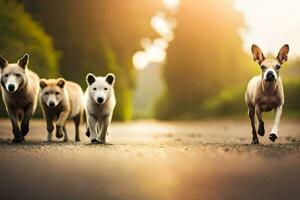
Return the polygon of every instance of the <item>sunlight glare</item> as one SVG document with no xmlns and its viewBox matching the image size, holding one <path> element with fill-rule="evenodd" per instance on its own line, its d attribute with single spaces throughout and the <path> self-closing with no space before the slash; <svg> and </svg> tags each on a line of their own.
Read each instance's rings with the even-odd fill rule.
<svg viewBox="0 0 300 200">
<path fill-rule="evenodd" d="M 178 8 L 180 4 L 180 0 L 163 0 L 164 3 L 167 8 L 171 10 L 176 11 Z"/>
<path fill-rule="evenodd" d="M 141 70 L 145 68 L 149 65 L 149 61 L 147 56 L 145 52 L 143 51 L 137 51 L 133 56 L 132 58 L 133 64 L 135 68 Z"/>
</svg>

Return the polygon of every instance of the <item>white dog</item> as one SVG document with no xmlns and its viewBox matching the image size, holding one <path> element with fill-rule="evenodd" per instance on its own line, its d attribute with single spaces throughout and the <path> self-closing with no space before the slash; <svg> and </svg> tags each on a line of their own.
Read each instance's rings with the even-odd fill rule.
<svg viewBox="0 0 300 200">
<path fill-rule="evenodd" d="M 87 130 L 86 135 L 90 138 L 92 143 L 106 143 L 106 138 L 107 133 L 113 114 L 113 112 L 116 102 L 114 91 L 114 86 L 115 76 L 110 73 L 103 77 L 97 77 L 93 74 L 89 73 L 86 78 L 87 83 L 88 87 L 85 93 L 86 101 L 85 109 L 87 118 Z"/>
</svg>

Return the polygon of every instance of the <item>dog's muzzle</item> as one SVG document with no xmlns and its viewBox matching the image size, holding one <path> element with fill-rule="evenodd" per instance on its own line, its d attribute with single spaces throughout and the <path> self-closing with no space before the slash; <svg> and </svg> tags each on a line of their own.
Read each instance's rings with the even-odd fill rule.
<svg viewBox="0 0 300 200">
<path fill-rule="evenodd" d="M 269 71 L 266 76 L 266 81 L 273 82 L 271 81 L 275 81 L 275 74 L 274 76 L 273 72 Z"/>
</svg>

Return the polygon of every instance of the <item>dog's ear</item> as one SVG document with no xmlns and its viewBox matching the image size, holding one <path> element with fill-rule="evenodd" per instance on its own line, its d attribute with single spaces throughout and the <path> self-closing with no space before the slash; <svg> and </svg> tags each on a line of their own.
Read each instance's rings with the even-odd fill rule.
<svg viewBox="0 0 300 200">
<path fill-rule="evenodd" d="M 259 63 L 260 65 L 262 62 L 265 58 L 262 51 L 261 50 L 257 45 L 253 44 L 251 48 L 251 49 L 253 56 L 254 61 Z"/>
<path fill-rule="evenodd" d="M 41 89 L 45 88 L 47 85 L 47 84 L 45 79 L 41 79 L 39 84 Z"/>
<path fill-rule="evenodd" d="M 5 68 L 8 64 L 7 60 L 0 55 L 0 69 L 1 69 Z"/>
<path fill-rule="evenodd" d="M 90 73 L 88 75 L 87 73 L 86 80 L 88 85 L 90 85 L 96 81 L 96 76 L 94 74 Z"/>
<path fill-rule="evenodd" d="M 29 55 L 27 54 L 25 54 L 22 58 L 18 60 L 18 65 L 24 69 L 26 68 L 29 62 Z"/>
<path fill-rule="evenodd" d="M 277 56 L 277 60 L 278 60 L 280 64 L 282 64 L 288 60 L 289 46 L 290 45 L 286 44 L 285 45 L 281 47 Z"/>
<path fill-rule="evenodd" d="M 114 83 L 115 79 L 115 75 L 111 73 L 108 73 L 106 76 L 106 82 L 110 84 L 111 85 Z"/>
<path fill-rule="evenodd" d="M 59 78 L 57 82 L 57 84 L 60 88 L 64 88 L 65 83 L 65 79 L 61 78 Z"/>
</svg>

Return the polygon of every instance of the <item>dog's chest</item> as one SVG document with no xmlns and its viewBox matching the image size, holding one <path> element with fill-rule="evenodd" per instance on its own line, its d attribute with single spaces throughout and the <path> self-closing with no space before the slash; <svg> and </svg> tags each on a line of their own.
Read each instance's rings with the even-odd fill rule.
<svg viewBox="0 0 300 200">
<path fill-rule="evenodd" d="M 260 100 L 260 104 L 259 104 L 261 109 L 266 112 L 270 111 L 274 109 L 280 105 L 280 99 L 276 96 L 269 96 L 265 95 L 267 96 L 262 96 Z"/>
</svg>

